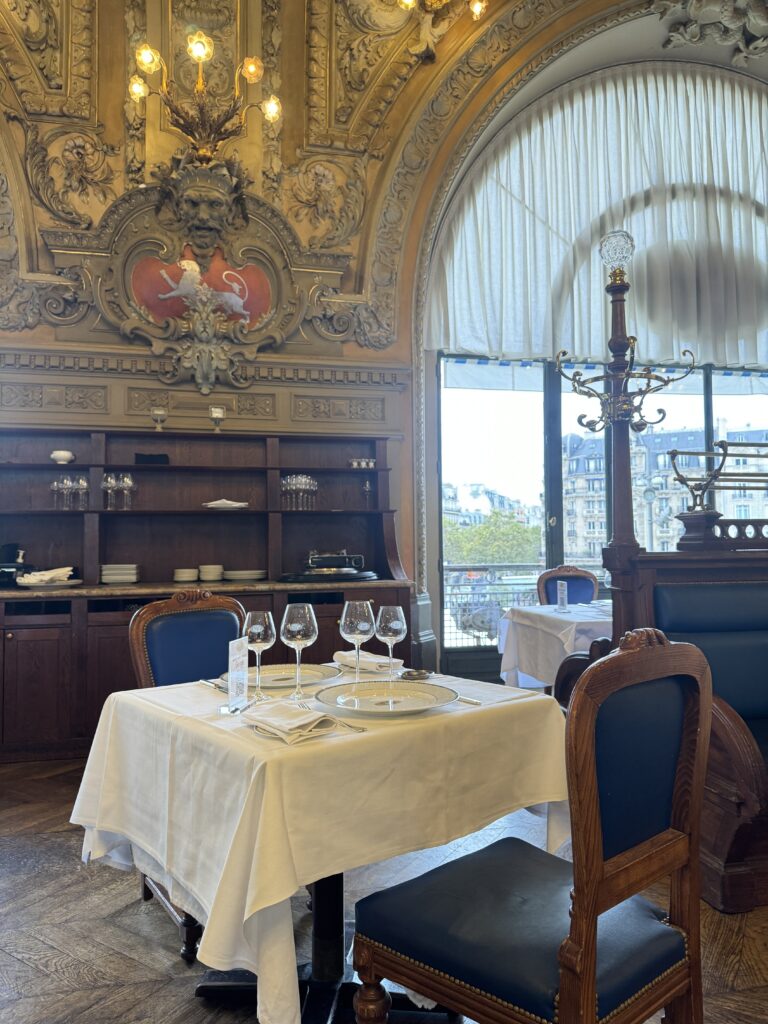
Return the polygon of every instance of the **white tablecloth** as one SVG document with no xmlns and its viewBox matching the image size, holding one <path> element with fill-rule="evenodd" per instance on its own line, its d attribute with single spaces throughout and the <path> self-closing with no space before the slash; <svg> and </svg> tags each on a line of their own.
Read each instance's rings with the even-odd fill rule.
<svg viewBox="0 0 768 1024">
<path fill-rule="evenodd" d="M 71 820 L 85 827 L 83 859 L 104 858 L 115 866 L 137 867 L 168 887 L 173 900 L 206 924 L 199 952 L 200 962 L 217 969 L 247 968 L 258 974 L 258 1018 L 261 1024 L 300 1024 L 290 898 L 299 888 L 320 878 L 410 851 L 440 845 L 478 829 L 519 807 L 566 797 L 563 714 L 551 697 L 458 679 L 459 692 L 483 700 L 483 707 L 457 703 L 419 715 L 385 720 L 355 719 L 369 728 L 366 733 L 341 732 L 293 746 L 258 735 L 237 718 L 223 718 L 216 713 L 223 695 L 199 683 L 113 693 L 105 703 Z"/>
<path fill-rule="evenodd" d="M 555 605 L 511 608 L 503 617 L 500 624 L 498 647 L 502 655 L 501 676 L 510 685 L 539 688 L 553 685 L 559 667 L 566 655 L 582 650 L 587 651 L 592 640 L 605 636 L 610 637 L 612 632 L 612 606 L 610 601 L 596 601 L 591 603 L 569 605 L 566 612 L 559 611 Z"/>
</svg>

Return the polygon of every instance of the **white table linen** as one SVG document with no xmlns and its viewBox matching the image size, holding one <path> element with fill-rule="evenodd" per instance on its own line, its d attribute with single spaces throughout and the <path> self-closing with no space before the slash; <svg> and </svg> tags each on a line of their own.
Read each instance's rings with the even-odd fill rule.
<svg viewBox="0 0 768 1024">
<path fill-rule="evenodd" d="M 559 667 L 566 656 L 580 650 L 587 650 L 594 639 L 612 634 L 612 606 L 610 601 L 596 601 L 591 603 L 569 605 L 566 611 L 561 611 L 554 605 L 527 607 L 514 607 L 505 613 L 500 625 L 498 648 L 502 655 L 501 675 L 508 685 L 537 688 L 553 685 Z"/>
<path fill-rule="evenodd" d="M 564 719 L 551 697 L 471 681 L 437 677 L 463 694 L 483 700 L 481 707 L 457 703 L 419 715 L 386 719 L 353 719 L 367 727 L 366 733 L 336 732 L 296 746 L 259 735 L 242 720 L 218 715 L 221 694 L 197 683 L 114 693 L 105 703 L 71 820 L 85 828 L 83 859 L 103 859 L 121 868 L 134 865 L 168 887 L 172 899 L 206 925 L 199 951 L 200 962 L 217 969 L 247 968 L 259 975 L 257 1015 L 262 1024 L 300 1024 L 290 897 L 302 886 L 326 876 L 414 850 L 440 845 L 479 829 L 518 807 L 565 798 Z"/>
</svg>

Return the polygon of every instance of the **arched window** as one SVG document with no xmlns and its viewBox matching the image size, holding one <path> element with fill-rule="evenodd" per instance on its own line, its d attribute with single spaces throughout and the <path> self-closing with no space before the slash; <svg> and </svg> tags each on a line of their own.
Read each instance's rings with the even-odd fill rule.
<svg viewBox="0 0 768 1024">
<path fill-rule="evenodd" d="M 734 72 L 666 61 L 608 70 L 571 82 L 533 104 L 506 127 L 473 166 L 446 217 L 433 258 L 425 331 L 425 346 L 439 351 L 514 359 L 550 359 L 563 347 L 579 360 L 603 360 L 608 336 L 605 272 L 597 252 L 600 236 L 621 227 L 634 235 L 637 249 L 628 275 L 632 284 L 627 321 L 640 339 L 639 358 L 655 363 L 680 361 L 683 348 L 692 348 L 698 362 L 724 366 L 768 366 L 768 157 L 765 128 L 768 123 L 768 86 Z"/>
</svg>

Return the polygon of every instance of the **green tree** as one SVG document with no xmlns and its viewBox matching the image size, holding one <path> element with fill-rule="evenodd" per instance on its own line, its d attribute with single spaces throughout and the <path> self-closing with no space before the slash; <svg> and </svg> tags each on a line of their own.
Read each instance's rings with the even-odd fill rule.
<svg viewBox="0 0 768 1024">
<path fill-rule="evenodd" d="M 520 563 L 537 562 L 541 541 L 540 528 L 533 526 L 522 525 L 511 512 L 496 510 L 481 524 L 461 525 L 444 519 L 444 561 L 446 565 Z"/>
</svg>

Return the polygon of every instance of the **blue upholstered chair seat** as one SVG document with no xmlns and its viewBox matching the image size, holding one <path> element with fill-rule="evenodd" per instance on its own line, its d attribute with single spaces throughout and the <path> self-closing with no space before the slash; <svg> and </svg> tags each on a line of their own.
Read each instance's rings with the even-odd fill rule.
<svg viewBox="0 0 768 1024">
<path fill-rule="evenodd" d="M 573 885 L 572 865 L 517 839 L 504 839 L 484 849 L 448 863 L 414 879 L 361 900 L 356 907 L 356 932 L 390 949 L 546 1021 L 554 1021 L 559 980 L 558 950 L 569 931 L 570 891 Z M 641 897 L 633 897 L 599 917 L 597 963 L 598 1017 L 602 1019 L 686 957 L 684 940 L 680 933 L 661 922 L 662 913 Z"/>
</svg>

